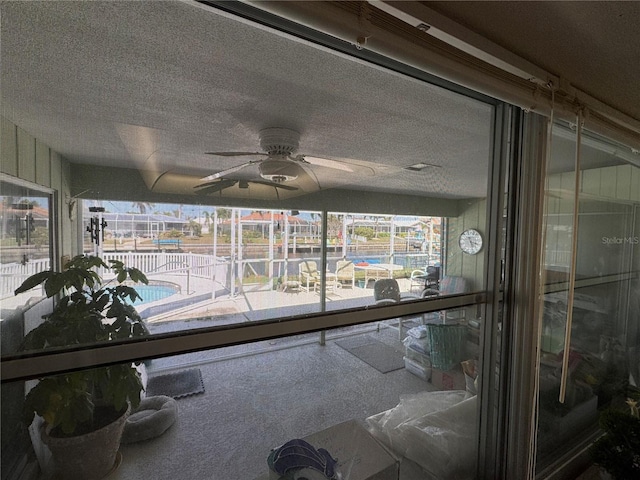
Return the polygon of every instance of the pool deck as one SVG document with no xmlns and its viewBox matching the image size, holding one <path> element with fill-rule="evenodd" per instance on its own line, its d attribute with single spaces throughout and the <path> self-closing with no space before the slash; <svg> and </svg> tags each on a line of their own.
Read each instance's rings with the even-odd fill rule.
<svg viewBox="0 0 640 480">
<path fill-rule="evenodd" d="M 191 278 L 188 291 L 185 284 L 185 278 L 178 276 L 167 276 L 163 278 L 181 285 L 181 292 L 165 299 L 145 305 L 139 309 L 144 316 L 145 310 L 163 305 L 176 305 L 175 309 L 146 317 L 146 322 L 152 326 L 162 323 L 198 319 L 203 322 L 208 322 L 212 325 L 249 322 L 273 318 L 319 312 L 321 305 L 320 291 L 305 292 L 299 289 L 284 291 L 270 289 L 263 285 L 245 285 L 242 290 L 233 295 L 218 285 L 214 296 L 212 292 L 211 281 Z M 364 306 L 373 304 L 373 288 L 352 287 L 328 288 L 325 299 L 326 310 L 334 310 Z M 409 279 L 398 279 L 402 291 L 407 293 L 409 286 Z"/>
</svg>

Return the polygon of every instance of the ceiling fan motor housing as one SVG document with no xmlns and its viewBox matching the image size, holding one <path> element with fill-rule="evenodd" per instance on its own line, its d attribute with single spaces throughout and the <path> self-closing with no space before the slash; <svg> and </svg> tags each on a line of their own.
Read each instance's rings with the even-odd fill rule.
<svg viewBox="0 0 640 480">
<path fill-rule="evenodd" d="M 284 128 L 267 128 L 260 131 L 260 145 L 263 151 L 264 151 L 271 155 L 280 155 L 287 156 L 293 154 L 298 148 L 300 135 L 296 131 Z"/>
</svg>

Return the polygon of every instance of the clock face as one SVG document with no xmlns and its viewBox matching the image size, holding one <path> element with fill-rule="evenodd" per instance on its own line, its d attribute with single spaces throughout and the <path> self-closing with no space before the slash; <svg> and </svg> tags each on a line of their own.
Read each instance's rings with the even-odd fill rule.
<svg viewBox="0 0 640 480">
<path fill-rule="evenodd" d="M 471 255 L 475 255 L 481 250 L 483 241 L 480 233 L 476 230 L 472 229 L 468 229 L 463 232 L 460 236 L 459 241 L 459 245 L 463 252 Z"/>
</svg>

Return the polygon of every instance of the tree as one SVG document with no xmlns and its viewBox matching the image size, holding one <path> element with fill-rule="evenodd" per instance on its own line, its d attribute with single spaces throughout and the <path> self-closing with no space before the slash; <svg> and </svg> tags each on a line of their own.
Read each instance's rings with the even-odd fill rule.
<svg viewBox="0 0 640 480">
<path fill-rule="evenodd" d="M 204 225 L 208 228 L 211 223 L 212 219 L 212 215 L 209 212 L 205 211 L 203 213 L 204 221 Z"/>
<path fill-rule="evenodd" d="M 153 209 L 156 206 L 152 203 L 146 202 L 133 202 L 133 207 L 139 210 L 140 214 L 144 214 Z"/>
<path fill-rule="evenodd" d="M 217 213 L 219 219 L 227 219 L 231 218 L 231 209 L 223 208 L 218 208 L 220 209 L 216 209 Z"/>
<path fill-rule="evenodd" d="M 223 208 L 216 208 L 217 216 L 219 220 L 231 219 L 231 213 L 232 213 L 231 209 Z M 218 231 L 219 236 L 223 236 L 222 228 L 221 227 Z"/>
<path fill-rule="evenodd" d="M 40 205 L 38 201 L 36 200 L 31 200 L 24 198 L 25 199 L 21 199 L 18 203 L 20 205 L 25 205 L 31 207 L 39 207 Z"/>
<path fill-rule="evenodd" d="M 201 236 L 201 234 L 202 226 L 197 222 L 193 220 L 189 220 L 188 227 L 192 236 Z"/>
</svg>

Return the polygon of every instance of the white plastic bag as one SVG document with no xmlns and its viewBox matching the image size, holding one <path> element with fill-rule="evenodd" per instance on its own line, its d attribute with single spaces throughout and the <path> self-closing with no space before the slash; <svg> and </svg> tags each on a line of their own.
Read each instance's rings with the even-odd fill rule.
<svg viewBox="0 0 640 480">
<path fill-rule="evenodd" d="M 476 406 L 476 396 L 470 396 L 466 391 L 440 391 L 436 392 L 425 392 L 401 397 L 400 402 L 396 407 L 368 418 L 367 423 L 372 434 L 398 455 L 409 459 L 416 463 L 432 476 L 444 480 L 472 480 L 475 473 L 477 451 Z"/>
</svg>

